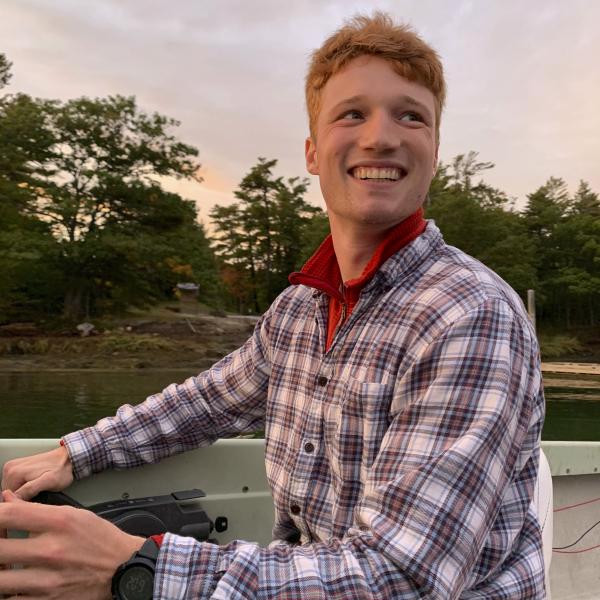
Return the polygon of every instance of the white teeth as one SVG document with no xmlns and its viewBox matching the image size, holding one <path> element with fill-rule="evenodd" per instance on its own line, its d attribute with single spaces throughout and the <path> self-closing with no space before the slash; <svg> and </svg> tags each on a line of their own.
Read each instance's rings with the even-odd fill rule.
<svg viewBox="0 0 600 600">
<path fill-rule="evenodd" d="M 353 169 L 352 173 L 355 178 L 362 179 L 380 179 L 397 180 L 401 178 L 402 174 L 401 169 L 395 168 L 357 167 Z"/>
</svg>

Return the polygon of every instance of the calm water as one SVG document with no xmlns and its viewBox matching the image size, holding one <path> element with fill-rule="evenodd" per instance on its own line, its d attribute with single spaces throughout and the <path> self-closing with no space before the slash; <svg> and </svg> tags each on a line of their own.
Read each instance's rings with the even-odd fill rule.
<svg viewBox="0 0 600 600">
<path fill-rule="evenodd" d="M 598 377 L 588 376 L 584 379 L 576 377 L 560 378 L 565 376 L 556 375 L 545 380 L 546 418 L 542 438 L 548 440 L 600 441 L 600 381 Z"/>
<path fill-rule="evenodd" d="M 144 400 L 146 396 L 159 391 L 172 382 L 180 382 L 193 373 L 174 371 L 131 372 L 87 372 L 0 373 L 0 438 L 51 438 L 95 423 L 99 418 L 112 414 L 119 405 L 126 403 L 135 404 Z M 547 440 L 565 440 L 600 441 L 600 383 L 599 379 L 580 380 L 564 379 L 546 380 L 547 415 L 543 438 Z"/>
<path fill-rule="evenodd" d="M 121 372 L 98 372 L 79 371 L 75 372 L 9 373 L 0 373 L 0 438 L 46 438 L 59 437 L 68 432 L 93 424 L 102 417 L 114 414 L 116 408 L 125 403 L 136 404 L 142 401 L 149 395 L 160 391 L 171 383 L 182 381 L 191 374 L 181 371 Z"/>
</svg>

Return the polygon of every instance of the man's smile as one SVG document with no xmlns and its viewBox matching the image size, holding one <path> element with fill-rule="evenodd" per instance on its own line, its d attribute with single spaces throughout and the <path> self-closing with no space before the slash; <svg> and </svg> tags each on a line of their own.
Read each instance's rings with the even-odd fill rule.
<svg viewBox="0 0 600 600">
<path fill-rule="evenodd" d="M 405 177 L 407 173 L 403 168 L 397 167 L 385 167 L 363 166 L 358 166 L 349 170 L 349 172 L 355 179 L 364 180 L 391 181 L 397 181 Z"/>
</svg>

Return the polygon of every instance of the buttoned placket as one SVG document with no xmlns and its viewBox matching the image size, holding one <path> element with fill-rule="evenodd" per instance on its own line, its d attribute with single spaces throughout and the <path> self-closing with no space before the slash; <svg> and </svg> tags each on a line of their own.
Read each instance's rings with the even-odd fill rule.
<svg viewBox="0 0 600 600">
<path fill-rule="evenodd" d="M 351 314 L 338 330 L 331 346 L 323 355 L 318 372 L 315 376 L 314 391 L 311 409 L 311 419 L 313 426 L 309 436 L 304 436 L 301 442 L 292 477 L 293 483 L 290 488 L 289 503 L 289 513 L 294 522 L 307 541 L 313 538 L 305 514 L 305 499 L 310 496 L 310 489 L 313 484 L 312 473 L 315 462 L 320 452 L 325 451 L 321 446 L 323 438 L 323 405 L 327 400 L 329 383 L 335 372 L 336 361 L 340 346 L 355 321 L 370 303 L 376 294 L 372 280 L 365 288 Z M 325 294 L 316 291 L 313 295 L 315 302 L 315 325 L 319 330 L 319 336 L 324 346 L 327 334 L 328 298 Z"/>
<path fill-rule="evenodd" d="M 330 366 L 330 357 L 324 352 L 320 366 L 314 380 L 314 390 L 310 412 L 311 418 L 306 434 L 303 438 L 298 449 L 291 480 L 289 499 L 289 514 L 303 536 L 303 542 L 312 540 L 312 534 L 305 515 L 305 502 L 310 496 L 313 483 L 313 473 L 315 462 L 322 450 L 321 446 L 323 415 L 323 400 L 327 394 L 327 387 L 332 374 Z M 319 331 L 319 338 L 324 342 L 326 336 L 327 298 L 319 292 L 315 292 L 313 296 L 315 301 L 315 325 Z"/>
</svg>

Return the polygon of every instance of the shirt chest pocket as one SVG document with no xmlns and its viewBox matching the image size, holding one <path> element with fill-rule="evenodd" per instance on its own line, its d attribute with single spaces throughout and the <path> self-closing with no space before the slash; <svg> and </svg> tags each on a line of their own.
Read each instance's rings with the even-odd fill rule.
<svg viewBox="0 0 600 600">
<path fill-rule="evenodd" d="M 326 450 L 334 476 L 344 481 L 353 480 L 360 480 L 364 482 L 365 473 L 371 466 L 379 453 L 382 441 L 390 423 L 390 410 L 394 385 L 364 382 L 350 379 L 340 383 L 340 393 L 330 399 L 325 408 L 325 434 Z"/>
</svg>

